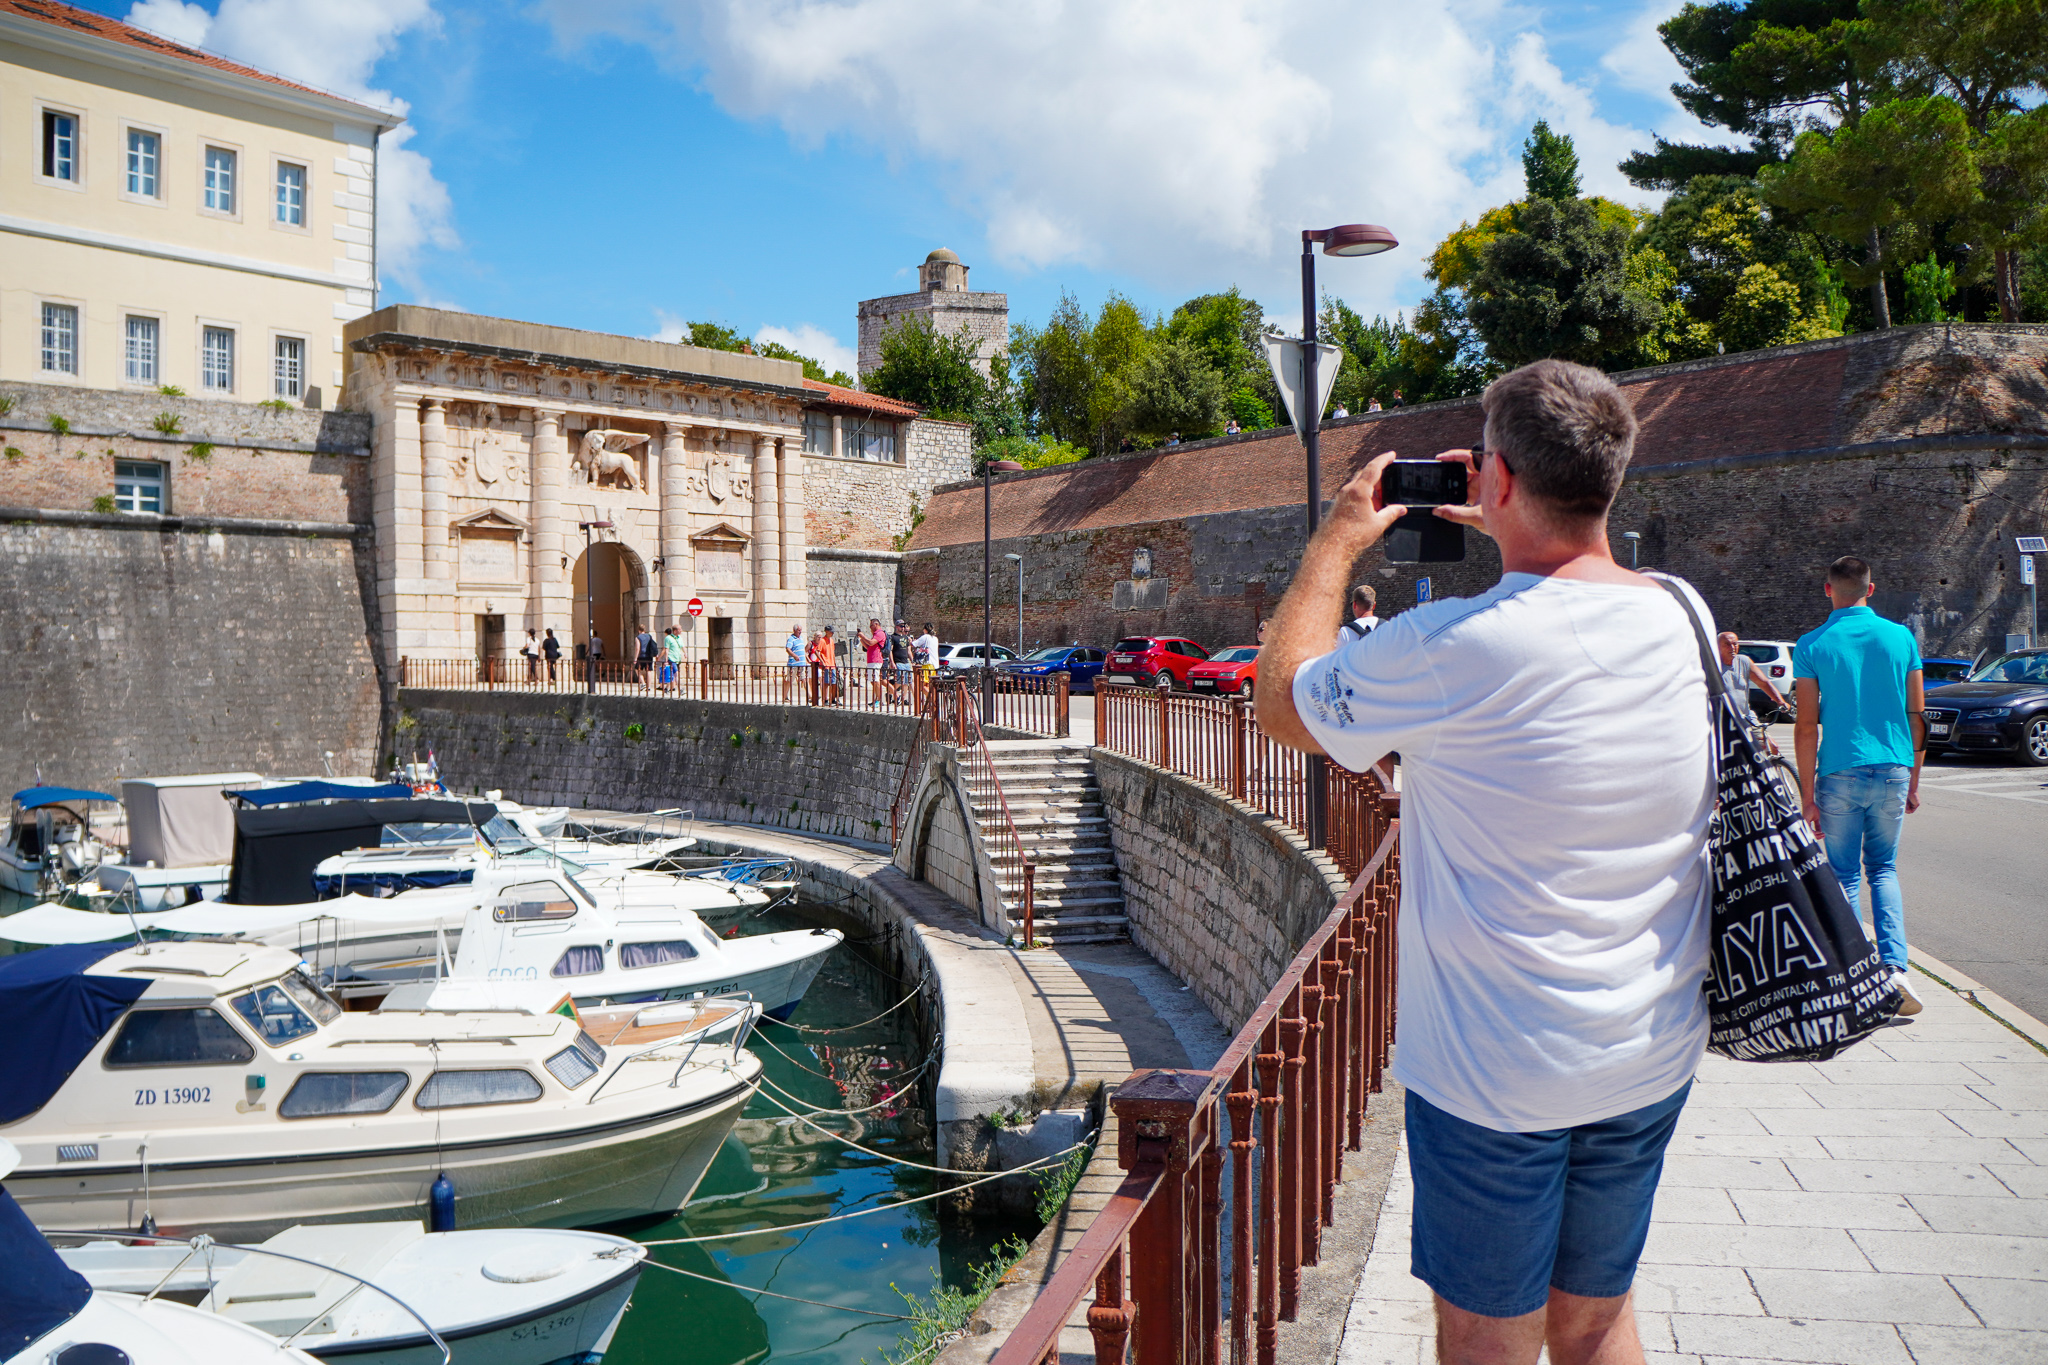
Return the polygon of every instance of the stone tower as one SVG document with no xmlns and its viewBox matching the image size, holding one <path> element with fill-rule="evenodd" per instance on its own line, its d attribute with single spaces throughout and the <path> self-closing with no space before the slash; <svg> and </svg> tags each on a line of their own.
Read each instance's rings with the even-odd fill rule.
<svg viewBox="0 0 2048 1365">
<path fill-rule="evenodd" d="M 887 330 L 913 318 L 927 319 L 938 332 L 967 335 L 975 341 L 978 369 L 988 374 L 990 358 L 1008 347 L 1007 294 L 969 291 L 968 268 L 953 251 L 942 248 L 932 251 L 919 268 L 919 292 L 871 299 L 858 304 L 859 349 L 857 366 L 864 377 L 880 365 L 882 338 Z"/>
</svg>

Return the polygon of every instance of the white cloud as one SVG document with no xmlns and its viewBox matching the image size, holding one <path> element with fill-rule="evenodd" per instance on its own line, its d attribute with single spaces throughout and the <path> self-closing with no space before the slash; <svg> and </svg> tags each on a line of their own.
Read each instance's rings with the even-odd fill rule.
<svg viewBox="0 0 2048 1365">
<path fill-rule="evenodd" d="M 1301 227 L 1364 219 L 1391 225 L 1408 245 L 1376 263 L 1327 263 L 1320 279 L 1368 308 L 1413 296 L 1425 252 L 1454 225 L 1520 191 L 1519 143 L 1538 113 L 1578 139 L 1589 190 L 1631 193 L 1612 165 L 1649 136 L 1600 119 L 1590 90 L 1565 80 L 1542 47 L 1515 40 L 1530 18 L 1510 0 L 1414 0 L 1398 5 L 1335 0 L 946 0 L 539 0 L 538 10 L 566 46 L 613 38 L 644 45 L 737 117 L 774 121 L 801 147 L 847 138 L 897 159 L 924 161 L 983 224 L 994 263 L 1027 270 L 1077 263 L 1178 288 L 1233 280 L 1276 304 L 1291 297 Z"/>
<path fill-rule="evenodd" d="M 684 341 L 689 325 L 686 320 L 663 309 L 655 309 L 657 327 L 647 338 L 668 343 L 680 343 Z"/>
<path fill-rule="evenodd" d="M 431 31 L 439 25 L 431 0 L 351 0 L 346 4 L 307 4 L 300 0 L 221 0 L 217 13 L 181 0 L 136 0 L 126 17 L 128 22 L 300 83 L 401 115 L 409 110 L 406 101 L 370 83 L 376 64 L 406 36 Z M 379 154 L 378 217 L 378 269 L 416 293 L 422 288 L 419 272 L 425 251 L 460 247 L 449 189 L 434 176 L 430 158 L 405 146 L 416 130 L 408 124 L 383 137 Z"/>
<path fill-rule="evenodd" d="M 782 345 L 819 361 L 828 374 L 839 370 L 850 375 L 857 373 L 857 355 L 854 349 L 844 344 L 834 335 L 812 324 L 804 323 L 792 329 L 771 325 L 761 327 L 756 334 L 758 341 Z"/>
</svg>

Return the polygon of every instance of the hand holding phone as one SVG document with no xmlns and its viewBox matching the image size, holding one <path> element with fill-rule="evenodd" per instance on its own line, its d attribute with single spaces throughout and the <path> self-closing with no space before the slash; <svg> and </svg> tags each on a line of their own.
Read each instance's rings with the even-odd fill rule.
<svg viewBox="0 0 2048 1365">
<path fill-rule="evenodd" d="M 1464 528 L 1458 522 L 1436 516 L 1435 508 L 1464 506 L 1468 499 L 1469 467 L 1463 462 L 1437 459 L 1415 460 L 1395 459 L 1381 473 L 1380 494 L 1382 505 L 1400 505 L 1411 509 L 1389 529 L 1383 541 L 1390 562 L 1459 562 L 1465 558 Z"/>
</svg>

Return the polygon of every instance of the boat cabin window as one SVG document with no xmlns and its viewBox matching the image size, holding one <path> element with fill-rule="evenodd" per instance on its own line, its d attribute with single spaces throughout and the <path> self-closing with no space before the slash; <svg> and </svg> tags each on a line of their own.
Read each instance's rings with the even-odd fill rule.
<svg viewBox="0 0 2048 1365">
<path fill-rule="evenodd" d="M 627 969 L 653 966 L 693 959 L 698 956 L 697 946 L 683 940 L 621 944 L 619 951 L 620 966 Z"/>
<path fill-rule="evenodd" d="M 113 1067 L 244 1064 L 256 1056 L 248 1042 L 213 1007 L 179 1009 L 138 1009 L 131 1012 L 108 1047 L 104 1064 Z"/>
<path fill-rule="evenodd" d="M 603 949 L 596 945 L 579 945 L 568 948 L 551 969 L 551 976 L 558 978 L 584 976 L 598 973 L 603 970 Z"/>
<path fill-rule="evenodd" d="M 579 907 L 557 883 L 545 881 L 519 884 L 504 889 L 493 912 L 494 920 L 501 923 L 511 923 L 573 918 Z"/>
<path fill-rule="evenodd" d="M 343 1011 L 342 1006 L 302 970 L 296 970 L 278 982 L 294 1000 L 313 1017 L 317 1023 L 323 1025 L 333 1022 Z"/>
<path fill-rule="evenodd" d="M 542 1095 L 540 1083 L 527 1071 L 516 1069 L 438 1071 L 430 1076 L 414 1101 L 417 1107 L 423 1110 L 533 1101 Z"/>
<path fill-rule="evenodd" d="M 301 983 L 289 976 L 276 983 L 259 987 L 234 998 L 232 1002 L 237 1012 L 252 1026 L 267 1045 L 279 1046 L 315 1032 L 318 1026 L 312 1015 L 324 1007 L 331 1008 L 332 1002 L 317 997 Z"/>
<path fill-rule="evenodd" d="M 381 847 L 473 843 L 475 835 L 474 827 L 467 823 L 433 822 L 394 822 L 383 825 L 379 843 Z"/>
<path fill-rule="evenodd" d="M 574 1044 L 547 1059 L 546 1067 L 566 1089 L 574 1089 L 598 1073 L 606 1059 L 606 1051 L 586 1032 L 579 1031 Z"/>
<path fill-rule="evenodd" d="M 392 1107 L 406 1088 L 409 1078 L 405 1071 L 354 1073 L 315 1073 L 301 1076 L 279 1106 L 279 1117 L 290 1119 L 340 1115 L 367 1115 L 384 1113 Z"/>
</svg>

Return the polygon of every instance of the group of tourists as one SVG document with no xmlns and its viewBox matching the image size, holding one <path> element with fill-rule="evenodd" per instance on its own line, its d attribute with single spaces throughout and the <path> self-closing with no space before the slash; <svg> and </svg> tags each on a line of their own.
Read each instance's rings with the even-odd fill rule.
<svg viewBox="0 0 2048 1365">
<path fill-rule="evenodd" d="M 826 624 L 806 639 L 801 623 L 793 623 L 783 643 L 787 671 L 782 689 L 784 702 L 807 699 L 808 677 L 816 674 L 819 690 L 816 703 L 826 705 L 858 704 L 860 693 L 867 692 L 867 705 L 875 709 L 886 705 L 921 704 L 924 683 L 936 669 L 941 647 L 930 622 L 925 623 L 922 633 L 912 637 L 907 621 L 898 618 L 893 631 L 885 629 L 880 619 L 871 617 L 865 628 L 856 628 L 855 637 L 866 666 L 849 685 L 842 671 L 841 652 L 845 647 L 837 640 L 835 627 Z M 854 666 L 850 650 L 844 668 L 851 672 Z"/>
</svg>

